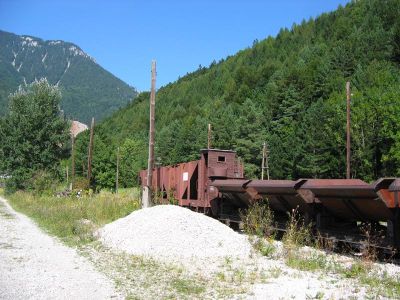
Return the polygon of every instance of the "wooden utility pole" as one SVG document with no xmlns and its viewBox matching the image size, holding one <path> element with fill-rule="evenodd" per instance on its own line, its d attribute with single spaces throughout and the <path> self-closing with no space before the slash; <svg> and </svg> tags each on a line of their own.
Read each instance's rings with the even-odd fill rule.
<svg viewBox="0 0 400 300">
<path fill-rule="evenodd" d="M 74 187 L 75 173 L 75 138 L 73 134 L 71 136 L 71 189 L 72 191 Z"/>
<path fill-rule="evenodd" d="M 347 127 L 346 125 L 347 133 L 346 152 L 346 178 L 350 180 L 351 174 L 350 162 L 351 156 L 351 132 L 351 128 L 350 117 L 351 119 L 350 112 L 350 102 L 351 98 L 350 89 L 350 82 L 347 82 L 346 85 L 347 105 Z"/>
<path fill-rule="evenodd" d="M 94 140 L 93 142 L 94 132 L 94 126 L 95 122 L 94 117 L 92 117 L 90 133 L 89 147 L 88 152 L 88 163 L 87 178 L 89 181 L 89 185 L 92 175 L 92 164 L 93 150 L 93 146 Z"/>
<path fill-rule="evenodd" d="M 264 142 L 263 144 L 263 148 L 262 155 L 263 153 L 262 161 L 262 165 L 261 169 L 262 169 L 261 179 L 264 180 L 264 171 L 266 168 L 267 174 L 267 180 L 271 179 L 270 178 L 269 171 L 269 166 L 268 157 L 269 153 L 266 142 Z"/>
<path fill-rule="evenodd" d="M 149 152 L 147 174 L 147 186 L 144 187 L 142 198 L 142 208 L 151 207 L 151 199 L 152 193 L 151 189 L 152 181 L 152 173 L 154 165 L 154 147 L 155 125 L 155 100 L 156 78 L 156 61 L 154 60 L 152 61 L 151 76 L 151 82 L 150 105 L 150 117 L 149 140 Z"/>
<path fill-rule="evenodd" d="M 119 149 L 120 149 L 118 146 L 117 151 L 117 156 L 116 171 L 116 193 L 118 193 L 119 183 Z"/>
<path fill-rule="evenodd" d="M 211 143 L 212 133 L 211 124 L 208 124 L 208 141 L 207 146 L 208 144 L 208 149 L 211 149 Z"/>
</svg>

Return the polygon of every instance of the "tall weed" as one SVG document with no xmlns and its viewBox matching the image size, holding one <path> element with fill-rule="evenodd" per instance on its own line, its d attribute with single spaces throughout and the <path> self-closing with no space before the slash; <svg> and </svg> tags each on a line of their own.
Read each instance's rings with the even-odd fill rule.
<svg viewBox="0 0 400 300">
<path fill-rule="evenodd" d="M 286 230 L 283 236 L 282 240 L 284 245 L 286 249 L 290 250 L 292 249 L 296 249 L 302 246 L 311 245 L 312 243 L 312 236 L 311 225 L 306 225 L 303 220 L 300 216 L 297 210 L 293 210 L 289 215 L 289 219 L 286 226 Z"/>
<path fill-rule="evenodd" d="M 274 231 L 274 216 L 272 210 L 269 208 L 267 199 L 264 201 L 258 201 L 251 205 L 248 209 L 244 211 L 240 211 L 240 216 L 243 223 L 244 229 L 245 232 L 250 235 L 254 235 L 260 237 L 269 237 L 273 235 Z"/>
</svg>

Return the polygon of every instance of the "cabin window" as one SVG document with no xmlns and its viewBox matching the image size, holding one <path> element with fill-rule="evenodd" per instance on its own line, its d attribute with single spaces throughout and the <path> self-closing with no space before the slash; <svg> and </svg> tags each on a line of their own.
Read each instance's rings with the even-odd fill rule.
<svg viewBox="0 0 400 300">
<path fill-rule="evenodd" d="M 225 162 L 225 156 L 218 156 L 218 162 Z"/>
</svg>

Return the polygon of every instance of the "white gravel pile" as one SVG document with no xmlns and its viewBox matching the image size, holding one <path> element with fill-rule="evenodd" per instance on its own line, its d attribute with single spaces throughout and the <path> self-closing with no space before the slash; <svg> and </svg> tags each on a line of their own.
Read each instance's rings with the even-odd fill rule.
<svg viewBox="0 0 400 300">
<path fill-rule="evenodd" d="M 188 209 L 172 205 L 160 205 L 150 208 L 142 209 L 134 212 L 124 218 L 118 220 L 103 227 L 99 232 L 100 240 L 106 245 L 112 248 L 124 251 L 131 254 L 177 259 L 184 258 L 210 258 L 231 256 L 244 257 L 249 257 L 251 250 L 251 246 L 248 241 L 246 236 L 242 236 L 223 224 L 216 220 L 199 213 L 193 212 Z"/>
</svg>

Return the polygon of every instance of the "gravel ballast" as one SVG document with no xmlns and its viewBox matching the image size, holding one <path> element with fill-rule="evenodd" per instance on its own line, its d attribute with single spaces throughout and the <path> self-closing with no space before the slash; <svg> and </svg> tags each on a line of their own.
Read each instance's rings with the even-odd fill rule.
<svg viewBox="0 0 400 300">
<path fill-rule="evenodd" d="M 115 291 L 113 283 L 104 275 L 95 270 L 89 261 L 78 254 L 76 250 L 65 246 L 55 238 L 49 236 L 43 232 L 28 218 L 24 215 L 16 212 L 9 206 L 6 200 L 0 197 L 0 299 L 97 299 L 124 298 Z"/>
<path fill-rule="evenodd" d="M 177 259 L 178 258 L 210 258 L 231 256 L 234 257 L 248 257 L 251 251 L 251 247 L 246 236 L 241 235 L 214 219 L 182 207 L 171 205 L 161 205 L 153 207 L 139 210 L 132 213 L 126 217 L 109 224 L 100 229 L 98 233 L 103 243 L 109 247 L 124 251 L 131 254 Z"/>
</svg>

